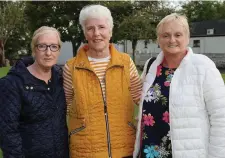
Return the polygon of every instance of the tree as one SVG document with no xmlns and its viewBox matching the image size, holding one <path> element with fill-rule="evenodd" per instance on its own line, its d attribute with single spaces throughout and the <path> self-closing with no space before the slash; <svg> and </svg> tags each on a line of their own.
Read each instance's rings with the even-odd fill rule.
<svg viewBox="0 0 225 158">
<path fill-rule="evenodd" d="M 75 56 L 77 50 L 81 44 L 84 40 L 84 35 L 81 27 L 79 23 L 79 15 L 81 10 L 85 5 L 92 4 L 100 4 L 106 6 L 111 10 L 114 21 L 114 34 L 118 25 L 123 19 L 125 16 L 129 15 L 132 6 L 131 2 L 127 1 L 114 2 L 104 1 L 65 1 L 55 2 L 27 2 L 28 4 L 26 8 L 25 12 L 28 17 L 29 24 L 32 31 L 43 25 L 51 26 L 57 28 L 61 32 L 62 40 L 63 42 L 68 41 L 72 43 L 73 47 L 73 55 Z M 112 41 L 117 41 L 117 36 L 113 35 Z"/>
<path fill-rule="evenodd" d="M 73 49 L 73 55 L 75 56 L 78 48 L 84 40 L 84 37 L 83 32 L 80 25 L 79 24 L 79 15 L 80 11 L 84 6 L 93 3 L 90 1 L 36 1 L 32 2 L 27 2 L 27 6 L 25 10 L 25 14 L 27 15 L 30 28 L 32 32 L 36 30 L 38 28 L 44 25 L 54 27 L 59 30 L 61 34 L 61 38 L 63 42 L 68 41 L 72 43 Z"/>
<path fill-rule="evenodd" d="M 0 43 L 1 47 L 0 52 L 0 66 L 4 66 L 5 64 L 5 46 L 8 40 L 12 34 L 13 34 L 17 27 L 19 27 L 23 19 L 24 7 L 24 2 L 17 2 L 19 1 L 13 2 L 9 1 L 5 2 L 4 1 L 0 2 Z"/>
<path fill-rule="evenodd" d="M 148 40 L 150 39 L 155 40 L 156 38 L 156 27 L 159 21 L 166 15 L 172 12 L 173 10 L 164 6 L 164 2 L 156 1 L 145 1 L 143 2 L 140 1 L 133 3 L 133 7 L 132 12 L 129 16 L 125 18 L 123 22 L 119 25 L 117 34 L 120 38 L 118 39 L 123 39 L 130 40 L 132 41 L 133 59 L 135 63 L 135 51 L 137 43 L 137 41 L 141 39 L 144 40 Z"/>
<path fill-rule="evenodd" d="M 225 2 L 213 1 L 191 1 L 187 3 L 183 3 L 181 13 L 185 14 L 190 22 L 194 22 L 206 20 L 212 20 L 221 19 L 225 18 Z"/>
<path fill-rule="evenodd" d="M 27 22 L 26 18 L 24 18 L 21 25 L 15 29 L 10 37 L 7 41 L 6 45 L 5 46 L 6 50 L 5 48 L 5 57 L 8 59 L 17 59 L 21 57 L 19 56 L 27 55 L 31 55 L 31 45 L 30 47 L 31 39 L 32 35 L 30 31 L 27 27 Z"/>
</svg>

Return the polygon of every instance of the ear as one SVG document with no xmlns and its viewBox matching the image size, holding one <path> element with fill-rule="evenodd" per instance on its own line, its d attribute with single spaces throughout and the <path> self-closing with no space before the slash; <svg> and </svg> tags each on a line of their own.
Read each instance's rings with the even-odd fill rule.
<svg viewBox="0 0 225 158">
<path fill-rule="evenodd" d="M 156 44 L 160 45 L 159 44 L 159 37 L 157 37 L 156 42 Z"/>
<path fill-rule="evenodd" d="M 112 37 L 112 29 L 109 33 L 110 35 L 110 40 Z"/>
<path fill-rule="evenodd" d="M 35 52 L 32 52 L 32 56 L 35 60 Z"/>
<path fill-rule="evenodd" d="M 85 32 L 84 33 L 85 40 L 87 40 L 87 36 Z"/>
<path fill-rule="evenodd" d="M 189 45 L 190 39 L 188 36 L 187 41 L 187 45 Z"/>
</svg>

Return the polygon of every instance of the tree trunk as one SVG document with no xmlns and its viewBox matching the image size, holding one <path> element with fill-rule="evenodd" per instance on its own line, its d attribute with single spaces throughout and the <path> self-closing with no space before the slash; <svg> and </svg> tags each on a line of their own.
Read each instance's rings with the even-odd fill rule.
<svg viewBox="0 0 225 158">
<path fill-rule="evenodd" d="M 132 46 L 133 54 L 132 52 L 133 58 L 134 63 L 136 63 L 135 60 L 135 51 L 137 43 L 137 39 L 133 39 L 132 42 Z"/>
<path fill-rule="evenodd" d="M 0 40 L 0 67 L 4 67 L 5 65 L 5 59 L 4 46 L 3 40 Z"/>
<path fill-rule="evenodd" d="M 81 41 L 77 41 L 73 40 L 75 41 L 70 41 L 72 42 L 73 52 L 73 56 L 76 56 L 78 50 L 81 44 Z"/>
</svg>

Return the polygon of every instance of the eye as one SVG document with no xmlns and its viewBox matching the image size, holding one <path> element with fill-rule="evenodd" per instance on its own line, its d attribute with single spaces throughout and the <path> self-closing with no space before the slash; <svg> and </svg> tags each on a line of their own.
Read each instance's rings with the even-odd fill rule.
<svg viewBox="0 0 225 158">
<path fill-rule="evenodd" d="M 163 38 L 167 38 L 169 36 L 167 34 L 163 34 L 162 36 Z"/>
<path fill-rule="evenodd" d="M 51 45 L 51 48 L 54 49 L 58 49 L 60 47 L 57 45 Z"/>
<path fill-rule="evenodd" d="M 89 31 L 93 29 L 93 27 L 87 27 L 86 30 Z"/>
<path fill-rule="evenodd" d="M 36 46 L 40 49 L 45 49 L 47 45 L 45 44 L 39 44 Z"/>
</svg>

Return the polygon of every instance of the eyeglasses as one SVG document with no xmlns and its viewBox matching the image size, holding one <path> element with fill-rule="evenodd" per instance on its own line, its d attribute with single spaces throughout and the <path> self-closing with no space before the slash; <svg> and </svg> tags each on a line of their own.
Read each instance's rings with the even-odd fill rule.
<svg viewBox="0 0 225 158">
<path fill-rule="evenodd" d="M 46 51 L 48 48 L 49 47 L 52 52 L 56 52 L 60 49 L 60 45 L 54 44 L 49 45 L 43 44 L 37 44 L 36 46 L 39 51 Z"/>
</svg>

